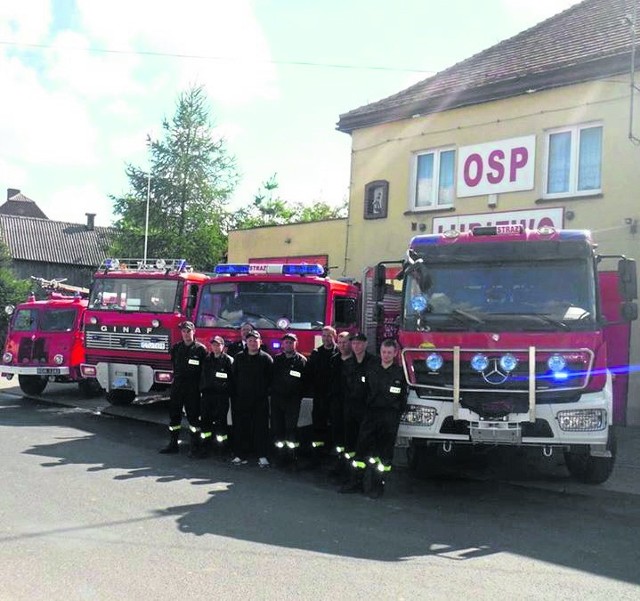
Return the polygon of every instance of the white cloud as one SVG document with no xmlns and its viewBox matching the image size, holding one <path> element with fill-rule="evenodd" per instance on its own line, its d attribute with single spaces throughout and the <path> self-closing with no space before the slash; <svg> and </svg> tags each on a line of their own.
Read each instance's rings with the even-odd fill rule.
<svg viewBox="0 0 640 601">
<path fill-rule="evenodd" d="M 111 200 L 95 184 L 81 184 L 59 188 L 46 199 L 37 203 L 47 216 L 51 219 L 73 223 L 86 223 L 86 213 L 96 213 L 95 224 L 101 226 L 109 226 L 112 206 Z"/>
<path fill-rule="evenodd" d="M 0 2 L 0 40 L 11 42 L 21 42 L 27 44 L 35 44 L 44 41 L 49 29 L 52 18 L 51 5 L 50 0 L 21 0 L 17 2 Z"/>
<path fill-rule="evenodd" d="M 527 27 L 532 26 L 545 19 L 561 12 L 573 5 L 578 3 L 583 0 L 501 0 L 504 10 L 509 14 L 513 21 L 520 23 Z"/>
</svg>

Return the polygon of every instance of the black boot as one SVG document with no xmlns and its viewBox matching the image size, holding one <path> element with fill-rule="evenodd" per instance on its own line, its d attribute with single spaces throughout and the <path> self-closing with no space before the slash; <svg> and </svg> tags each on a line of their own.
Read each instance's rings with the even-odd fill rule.
<svg viewBox="0 0 640 601">
<path fill-rule="evenodd" d="M 159 453 L 164 454 L 175 454 L 179 452 L 178 440 L 179 438 L 179 430 L 172 430 L 170 433 L 170 441 L 166 446 L 159 450 Z"/>
<path fill-rule="evenodd" d="M 197 455 L 198 458 L 207 458 L 211 453 L 213 447 L 211 434 L 207 437 L 200 437 L 199 445 L 199 449 Z"/>
<path fill-rule="evenodd" d="M 200 451 L 200 433 L 196 431 L 197 432 L 190 432 L 190 449 L 189 447 L 188 457 L 193 458 L 198 458 Z"/>
<path fill-rule="evenodd" d="M 369 489 L 366 493 L 370 499 L 377 499 L 383 496 L 385 483 L 383 475 L 380 471 L 376 469 L 371 469 L 371 480 L 370 484 Z"/>
<path fill-rule="evenodd" d="M 350 476 L 349 481 L 344 484 L 339 490 L 339 493 L 344 494 L 351 494 L 363 492 L 363 487 L 364 467 L 356 467 L 352 465 L 350 468 Z"/>
</svg>

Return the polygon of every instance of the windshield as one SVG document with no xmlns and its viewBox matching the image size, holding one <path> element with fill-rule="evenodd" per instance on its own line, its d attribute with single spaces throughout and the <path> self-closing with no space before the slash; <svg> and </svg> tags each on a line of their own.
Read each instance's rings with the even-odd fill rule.
<svg viewBox="0 0 640 601">
<path fill-rule="evenodd" d="M 100 278 L 95 280 L 91 290 L 89 305 L 92 309 L 102 310 L 137 311 L 160 313 L 173 313 L 176 309 L 177 300 L 178 281 L 174 280 L 154 279 Z"/>
<path fill-rule="evenodd" d="M 13 326 L 13 331 L 32 331 L 39 330 L 45 332 L 61 332 L 72 331 L 74 326 L 77 314 L 77 310 L 72 308 L 58 308 L 56 309 L 48 308 L 45 310 L 25 309 L 17 311 L 14 319 Z"/>
<path fill-rule="evenodd" d="M 236 328 L 246 321 L 250 322 L 257 328 L 272 328 L 319 329 L 324 326 L 326 295 L 325 287 L 320 285 L 288 282 L 222 282 L 209 285 L 203 288 L 197 318 L 197 325 L 205 327 Z"/>
<path fill-rule="evenodd" d="M 31 331 L 36 329 L 37 325 L 37 311 L 33 309 L 23 309 L 16 312 L 13 322 L 13 331 Z"/>
<path fill-rule="evenodd" d="M 491 262 L 444 264 L 428 264 L 425 268 L 408 272 L 405 281 L 404 324 L 408 330 L 470 329 L 477 330 L 542 330 L 591 329 L 595 321 L 595 280 L 590 261 L 577 259 L 552 261 Z"/>
</svg>

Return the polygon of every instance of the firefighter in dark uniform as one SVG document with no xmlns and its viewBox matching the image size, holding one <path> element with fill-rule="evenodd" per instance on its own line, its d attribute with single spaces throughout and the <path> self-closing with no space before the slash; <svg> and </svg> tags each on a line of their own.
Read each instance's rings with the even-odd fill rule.
<svg viewBox="0 0 640 601">
<path fill-rule="evenodd" d="M 345 451 L 343 456 L 350 467 L 355 456 L 360 426 L 365 414 L 367 389 L 367 373 L 376 360 L 375 356 L 366 350 L 367 342 L 367 336 L 363 333 L 357 333 L 350 336 L 352 351 L 352 357 L 346 360 L 342 365 L 342 381 L 344 388 L 343 400 L 344 406 L 344 435 Z"/>
<path fill-rule="evenodd" d="M 297 338 L 296 334 L 288 332 L 281 337 L 283 351 L 274 358 L 273 367 L 273 376 L 271 388 L 271 430 L 277 457 L 277 463 L 283 466 L 289 462 L 295 467 L 299 442 L 297 434 L 297 429 L 303 392 L 303 380 L 307 359 L 297 351 Z"/>
<path fill-rule="evenodd" d="M 238 465 L 246 464 L 248 456 L 254 451 L 258 456 L 258 466 L 269 467 L 268 455 L 269 443 L 269 395 L 272 377 L 273 361 L 270 355 L 260 349 L 261 338 L 258 331 L 252 330 L 246 335 L 247 348 L 235 356 L 233 367 L 234 388 L 231 398 L 231 403 L 233 430 L 233 445 L 234 457 L 231 464 Z"/>
<path fill-rule="evenodd" d="M 167 446 L 160 450 L 160 453 L 167 454 L 177 453 L 183 410 L 186 414 L 190 432 L 190 445 L 189 456 L 197 456 L 200 438 L 200 392 L 199 388 L 202 364 L 207 355 L 207 350 L 205 346 L 195 340 L 195 327 L 192 321 L 183 321 L 179 325 L 182 341 L 173 345 L 170 352 L 173 369 L 173 382 L 171 387 L 169 405 L 169 422 L 170 440 Z"/>
<path fill-rule="evenodd" d="M 353 462 L 353 479 L 341 492 L 357 492 L 362 491 L 372 498 L 382 497 L 386 476 L 391 470 L 396 437 L 401 414 L 406 405 L 407 387 L 403 370 L 395 361 L 398 352 L 396 342 L 392 339 L 385 339 L 380 346 L 380 360 L 371 367 L 367 375 L 368 385 L 365 415 L 360 427 L 356 456 Z"/>
<path fill-rule="evenodd" d="M 253 330 L 254 330 L 254 326 L 249 322 L 243 322 L 240 328 L 240 340 L 231 343 L 228 347 L 227 351 L 230 357 L 235 357 L 239 353 L 246 349 L 246 335 Z"/>
<path fill-rule="evenodd" d="M 327 445 L 331 444 L 329 425 L 330 421 L 331 385 L 331 368 L 330 363 L 333 356 L 337 354 L 337 349 L 335 341 L 336 331 L 332 326 L 324 326 L 321 333 L 322 345 L 312 351 L 308 361 L 306 374 L 307 386 L 311 393 L 313 399 L 312 414 L 312 427 L 311 456 L 312 466 L 319 466 L 321 457 L 327 452 Z"/>
<path fill-rule="evenodd" d="M 215 336 L 210 340 L 212 352 L 203 361 L 200 384 L 201 396 L 201 457 L 207 456 L 215 441 L 215 448 L 221 450 L 227 446 L 228 440 L 228 429 L 227 422 L 230 403 L 230 393 L 233 388 L 233 358 L 225 353 L 225 340 L 220 336 Z"/>
<path fill-rule="evenodd" d="M 336 476 L 342 475 L 344 463 L 343 458 L 345 452 L 344 431 L 344 402 L 343 365 L 352 355 L 351 345 L 349 332 L 342 332 L 337 336 L 336 343 L 338 353 L 332 356 L 330 362 L 330 423 L 331 439 L 333 446 L 331 453 L 336 460 L 331 473 Z"/>
</svg>

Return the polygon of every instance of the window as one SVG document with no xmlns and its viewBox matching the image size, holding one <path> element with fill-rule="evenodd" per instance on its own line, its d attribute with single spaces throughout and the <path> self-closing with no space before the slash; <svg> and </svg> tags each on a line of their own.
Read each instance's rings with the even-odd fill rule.
<svg viewBox="0 0 640 601">
<path fill-rule="evenodd" d="M 336 328 L 346 328 L 355 327 L 357 320 L 357 316 L 356 299 L 353 298 L 337 297 L 334 300 L 334 324 Z"/>
<path fill-rule="evenodd" d="M 453 207 L 454 202 L 455 149 L 439 149 L 415 155 L 414 173 L 412 208 L 416 210 L 424 210 Z"/>
<path fill-rule="evenodd" d="M 603 129 L 601 125 L 590 124 L 558 129 L 547 133 L 547 163 L 545 193 L 545 197 L 559 197 L 563 196 L 596 194 L 601 192 L 602 148 L 602 139 Z"/>
</svg>

